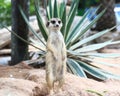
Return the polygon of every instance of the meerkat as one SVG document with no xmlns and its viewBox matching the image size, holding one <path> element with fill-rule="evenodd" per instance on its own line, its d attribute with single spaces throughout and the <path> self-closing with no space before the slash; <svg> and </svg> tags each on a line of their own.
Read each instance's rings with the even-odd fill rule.
<svg viewBox="0 0 120 96">
<path fill-rule="evenodd" d="M 50 95 L 51 94 L 55 93 L 54 92 L 54 83 L 57 82 L 58 82 L 58 90 L 61 91 L 61 88 L 65 80 L 66 66 L 66 47 L 65 45 L 63 36 L 60 30 L 62 26 L 62 23 L 60 19 L 58 18 L 52 18 L 51 20 L 47 22 L 46 26 L 47 26 L 49 32 L 48 37 L 47 43 L 46 46 L 47 51 L 46 56 L 46 81 L 49 88 Z"/>
</svg>

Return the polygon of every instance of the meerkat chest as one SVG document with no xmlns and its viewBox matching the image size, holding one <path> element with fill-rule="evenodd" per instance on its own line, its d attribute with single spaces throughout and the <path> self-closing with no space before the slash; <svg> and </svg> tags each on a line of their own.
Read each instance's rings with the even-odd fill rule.
<svg viewBox="0 0 120 96">
<path fill-rule="evenodd" d="M 55 45 L 56 49 L 57 47 L 61 48 L 63 44 L 64 40 L 62 34 L 60 33 L 53 33 L 52 36 L 51 40 L 52 38 L 52 44 Z"/>
</svg>

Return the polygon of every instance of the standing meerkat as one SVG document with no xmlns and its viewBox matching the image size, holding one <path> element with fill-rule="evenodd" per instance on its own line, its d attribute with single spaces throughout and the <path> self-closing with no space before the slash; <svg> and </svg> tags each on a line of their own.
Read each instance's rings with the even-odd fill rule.
<svg viewBox="0 0 120 96">
<path fill-rule="evenodd" d="M 47 48 L 46 59 L 46 78 L 47 84 L 49 88 L 50 94 L 53 94 L 54 92 L 54 83 L 57 82 L 58 82 L 58 88 L 60 92 L 62 86 L 64 82 L 66 69 L 66 47 L 64 41 L 64 39 L 60 31 L 61 27 L 62 27 L 62 23 L 60 19 L 58 18 L 52 18 L 51 20 L 47 22 L 47 25 L 46 25 L 49 31 L 49 33 L 47 43 L 46 50 Z"/>
</svg>

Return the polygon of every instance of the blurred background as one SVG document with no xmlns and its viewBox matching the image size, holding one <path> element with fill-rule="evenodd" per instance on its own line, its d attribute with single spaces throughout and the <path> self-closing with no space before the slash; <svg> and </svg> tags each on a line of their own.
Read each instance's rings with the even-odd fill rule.
<svg viewBox="0 0 120 96">
<path fill-rule="evenodd" d="M 114 10 L 117 22 L 118 24 L 120 21 L 120 0 L 111 0 L 113 1 L 109 0 L 80 0 L 79 2 L 78 11 L 78 15 L 81 16 L 90 8 L 92 7 L 94 9 L 92 10 L 93 12 L 95 8 L 96 9 L 103 1 L 104 3 L 107 2 L 106 4 L 109 4 L 107 3 L 115 1 L 115 7 Z M 11 25 L 11 0 L 0 0 L 0 27 L 1 29 L 2 27 L 1 25 L 4 24 L 2 25 L 7 25 L 7 26 Z M 31 16 L 35 14 L 34 9 L 34 2 L 33 4 L 34 0 L 31 0 L 29 1 L 30 5 L 30 13 L 29 11 L 30 15 Z M 67 3 L 70 4 L 69 2 L 71 2 L 71 0 L 67 0 L 70 1 Z M 44 0 L 43 1 L 43 7 L 44 5 Z M 112 3 L 113 4 L 114 6 L 114 3 Z"/>
</svg>

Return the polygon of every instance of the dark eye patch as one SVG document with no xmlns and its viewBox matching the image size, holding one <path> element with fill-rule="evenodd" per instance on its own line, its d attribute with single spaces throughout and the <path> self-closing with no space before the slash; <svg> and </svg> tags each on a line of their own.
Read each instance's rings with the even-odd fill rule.
<svg viewBox="0 0 120 96">
<path fill-rule="evenodd" d="M 46 25 L 46 27 L 48 27 L 50 22 L 48 21 Z"/>
<path fill-rule="evenodd" d="M 57 22 L 54 20 L 52 20 L 51 23 L 54 24 Z"/>
<path fill-rule="evenodd" d="M 61 22 L 62 21 L 58 21 L 59 25 Z"/>
</svg>

